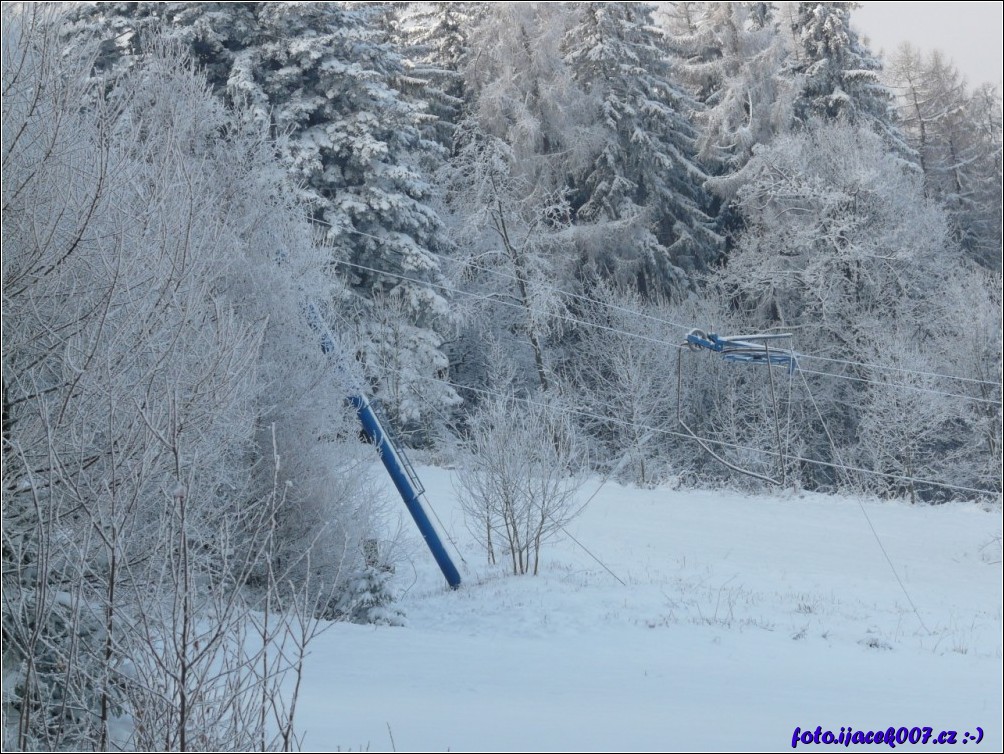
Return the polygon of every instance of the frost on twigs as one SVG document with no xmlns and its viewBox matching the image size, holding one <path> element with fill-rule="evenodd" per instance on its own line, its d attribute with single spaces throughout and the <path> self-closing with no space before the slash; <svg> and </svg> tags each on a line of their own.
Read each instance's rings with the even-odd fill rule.
<svg viewBox="0 0 1004 754">
<path fill-rule="evenodd" d="M 458 493 L 469 529 L 485 548 L 490 563 L 501 557 L 511 564 L 514 574 L 539 573 L 541 546 L 554 536 L 582 510 L 577 494 L 585 465 L 584 449 L 568 416 L 546 405 L 541 397 L 524 401 L 507 391 L 494 396 L 483 404 L 471 420 L 466 440 L 466 458 L 458 473 Z"/>
</svg>

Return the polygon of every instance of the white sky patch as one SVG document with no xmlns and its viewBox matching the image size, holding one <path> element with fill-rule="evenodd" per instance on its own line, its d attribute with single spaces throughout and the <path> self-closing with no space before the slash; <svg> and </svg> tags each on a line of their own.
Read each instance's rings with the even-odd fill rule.
<svg viewBox="0 0 1004 754">
<path fill-rule="evenodd" d="M 860 3 L 861 7 L 852 12 L 852 24 L 870 40 L 870 46 L 874 52 L 885 51 L 883 57 L 888 58 L 902 42 L 907 42 L 924 51 L 939 49 L 951 58 L 973 88 L 984 82 L 1000 85 L 1002 81 L 1004 2 L 915 2 L 909 3 L 872 1 Z"/>
</svg>

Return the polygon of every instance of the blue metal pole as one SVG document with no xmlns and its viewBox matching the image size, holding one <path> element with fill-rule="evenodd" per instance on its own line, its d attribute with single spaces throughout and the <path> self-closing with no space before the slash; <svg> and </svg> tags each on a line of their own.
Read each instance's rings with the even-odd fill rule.
<svg viewBox="0 0 1004 754">
<path fill-rule="evenodd" d="M 455 589 L 460 586 L 461 578 L 419 500 L 419 493 L 415 488 L 406 472 L 394 447 L 366 398 L 362 394 L 350 396 L 347 400 L 356 410 L 359 420 L 368 438 L 378 448 L 382 461 L 426 542 L 450 587 Z"/>
<path fill-rule="evenodd" d="M 461 578 L 424 510 L 419 499 L 421 492 L 415 487 L 407 473 L 392 440 L 384 430 L 378 417 L 365 397 L 361 392 L 348 397 L 347 401 L 356 410 L 357 416 L 368 438 L 377 447 L 384 465 L 392 479 L 449 585 L 453 590 L 460 586 Z M 320 334 L 322 351 L 326 354 L 335 354 L 338 350 L 336 342 L 314 303 L 307 301 L 307 319 L 311 327 Z M 344 366 L 339 366 L 339 371 L 344 370 Z"/>
</svg>

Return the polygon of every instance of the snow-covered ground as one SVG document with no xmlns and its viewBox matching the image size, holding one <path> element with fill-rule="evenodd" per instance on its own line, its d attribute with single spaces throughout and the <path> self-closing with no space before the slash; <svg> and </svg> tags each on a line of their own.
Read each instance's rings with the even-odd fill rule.
<svg viewBox="0 0 1004 754">
<path fill-rule="evenodd" d="M 416 533 L 410 545 L 413 568 L 399 569 L 406 628 L 335 624 L 313 643 L 297 717 L 309 750 L 790 750 L 794 730 L 884 730 L 903 726 L 957 731 L 957 746 L 984 751 L 1002 750 L 1002 666 L 1001 514 L 972 505 L 916 506 L 896 502 L 862 501 L 917 610 L 912 611 L 856 500 L 815 495 L 745 496 L 736 493 L 633 489 L 607 483 L 568 530 L 627 585 L 622 585 L 568 537 L 547 546 L 541 576 L 514 577 L 489 566 L 465 529 L 448 470 L 421 467 L 429 499 L 464 554 L 462 589 L 451 593 Z M 962 741 L 979 726 L 985 733 L 980 743 Z M 588 497 L 598 480 L 582 490 Z"/>
</svg>

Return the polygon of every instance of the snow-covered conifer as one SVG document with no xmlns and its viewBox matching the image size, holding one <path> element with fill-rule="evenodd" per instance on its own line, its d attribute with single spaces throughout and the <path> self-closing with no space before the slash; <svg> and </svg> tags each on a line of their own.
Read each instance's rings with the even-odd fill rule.
<svg viewBox="0 0 1004 754">
<path fill-rule="evenodd" d="M 696 133 L 690 118 L 695 105 L 675 82 L 658 33 L 652 26 L 651 11 L 646 6 L 628 3 L 582 4 L 563 40 L 564 58 L 577 83 L 589 96 L 596 109 L 593 120 L 599 133 L 598 151 L 574 182 L 571 199 L 576 218 L 584 223 L 620 222 L 623 240 L 594 261 L 600 271 L 629 282 L 648 294 L 678 292 L 687 282 L 688 272 L 703 268 L 718 256 L 721 244 L 706 213 L 708 202 L 702 186 L 707 176 L 694 160 Z"/>
<path fill-rule="evenodd" d="M 402 60 L 375 19 L 383 12 L 379 7 L 320 3 L 186 4 L 129 3 L 76 9 L 79 26 L 99 29 L 106 49 L 120 56 L 119 69 L 134 55 L 142 55 L 151 33 L 164 33 L 184 45 L 226 101 L 250 110 L 271 128 L 298 199 L 310 205 L 319 240 L 331 250 L 325 268 L 317 271 L 332 282 L 322 306 L 334 330 L 353 330 L 362 336 L 354 349 L 379 393 L 387 376 L 377 369 L 390 334 L 376 325 L 372 316 L 375 298 L 388 295 L 398 298 L 414 337 L 396 340 L 404 359 L 414 353 L 413 372 L 418 380 L 431 378 L 446 365 L 445 355 L 428 358 L 429 343 L 437 351 L 449 318 L 449 304 L 443 294 L 437 254 L 442 248 L 440 219 L 430 205 L 431 187 L 419 168 L 423 151 L 431 147 L 420 131 L 422 116 L 419 106 L 405 101 L 393 84 L 403 72 Z M 432 395 L 425 385 L 424 397 L 433 399 L 418 421 L 424 421 L 457 401 L 452 389 L 442 387 Z M 400 406 L 387 405 L 396 418 Z"/>
<path fill-rule="evenodd" d="M 789 13 L 792 37 L 796 48 L 791 67 L 792 73 L 801 77 L 801 92 L 794 104 L 794 116 L 800 124 L 806 124 L 813 118 L 840 119 L 870 128 L 884 138 L 888 146 L 903 156 L 913 158 L 896 123 L 893 95 L 880 79 L 882 63 L 868 48 L 851 24 L 852 2 L 799 2 Z"/>
</svg>

